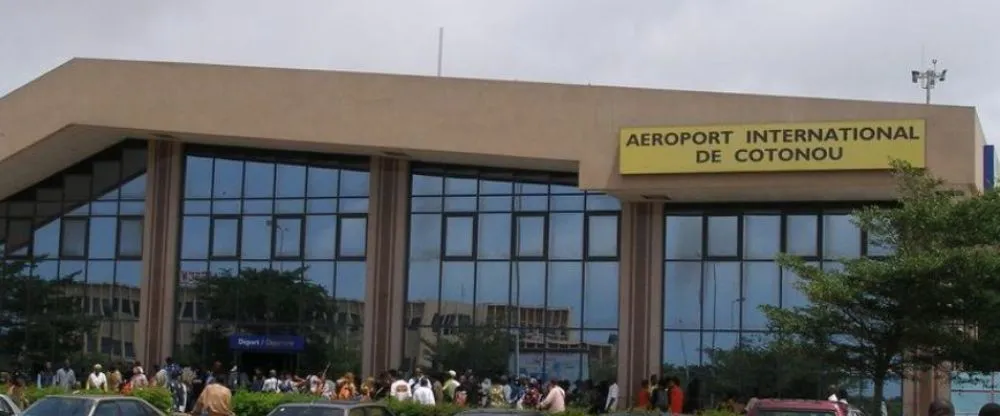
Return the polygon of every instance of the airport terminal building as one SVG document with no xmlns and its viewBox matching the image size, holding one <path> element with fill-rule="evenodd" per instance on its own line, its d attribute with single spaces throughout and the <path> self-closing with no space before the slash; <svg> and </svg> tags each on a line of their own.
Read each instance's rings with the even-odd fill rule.
<svg viewBox="0 0 1000 416">
<path fill-rule="evenodd" d="M 640 379 L 672 369 L 712 366 L 711 349 L 731 349 L 768 333 L 760 305 L 796 306 L 806 301 L 793 285 L 797 277 L 775 265 L 775 254 L 788 251 L 830 268 L 841 258 L 880 254 L 848 217 L 854 208 L 895 198 L 887 163 L 895 157 L 927 168 L 956 188 L 973 191 L 992 186 L 994 158 L 985 141 L 974 108 L 842 100 L 191 64 L 74 59 L 0 99 L 0 247 L 7 262 L 31 261 L 28 296 L 58 296 L 45 282 L 69 280 L 57 301 L 16 302 L 0 295 L 4 315 L 58 320 L 48 303 L 81 309 L 94 323 L 79 337 L 69 322 L 57 334 L 24 328 L 0 347 L 16 342 L 60 355 L 62 346 L 117 359 L 156 363 L 169 356 L 204 362 L 231 359 L 296 367 L 343 360 L 367 375 L 389 368 L 440 367 L 456 362 L 562 379 L 617 378 L 623 392 L 634 392 Z M 929 398 L 948 394 L 948 382 L 929 375 L 901 387 L 906 405 L 925 410 Z"/>
</svg>

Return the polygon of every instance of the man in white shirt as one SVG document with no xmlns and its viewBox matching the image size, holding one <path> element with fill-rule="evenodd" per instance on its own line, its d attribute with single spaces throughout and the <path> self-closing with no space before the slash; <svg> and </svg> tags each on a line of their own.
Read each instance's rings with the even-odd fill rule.
<svg viewBox="0 0 1000 416">
<path fill-rule="evenodd" d="M 619 388 L 617 382 L 613 381 L 609 388 L 607 399 L 605 405 L 605 412 L 611 413 L 615 411 L 616 409 L 619 397 Z"/>
<path fill-rule="evenodd" d="M 435 399 L 433 391 L 430 386 L 430 381 L 426 378 L 421 378 L 418 385 L 413 392 L 413 397 L 416 402 L 424 405 L 433 406 L 435 405 Z"/>
<path fill-rule="evenodd" d="M 565 390 L 558 384 L 556 380 L 551 380 L 549 392 L 538 406 L 541 409 L 548 409 L 550 413 L 560 413 L 566 411 L 565 400 Z"/>
<path fill-rule="evenodd" d="M 53 379 L 53 385 L 57 386 L 64 390 L 70 390 L 74 388 L 77 382 L 74 371 L 71 367 L 69 360 L 65 360 L 61 368 L 57 370 L 54 378 Z"/>
<path fill-rule="evenodd" d="M 397 378 L 398 374 L 394 371 L 390 374 L 394 381 L 390 384 L 390 394 L 397 400 L 402 401 L 409 400 L 412 396 L 412 394 L 409 383 L 405 380 Z"/>
<path fill-rule="evenodd" d="M 87 382 L 86 389 L 89 390 L 93 389 L 102 391 L 107 393 L 107 380 L 106 376 L 102 371 L 102 367 L 100 364 L 96 364 L 93 366 L 93 370 L 88 377 Z"/>
<path fill-rule="evenodd" d="M 261 392 L 273 392 L 275 393 L 280 392 L 279 381 L 275 370 L 270 370 L 267 378 L 263 382 Z"/>
</svg>

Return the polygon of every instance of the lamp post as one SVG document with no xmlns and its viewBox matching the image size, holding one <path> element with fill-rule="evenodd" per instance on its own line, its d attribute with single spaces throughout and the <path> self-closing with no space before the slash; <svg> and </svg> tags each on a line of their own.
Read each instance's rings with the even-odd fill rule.
<svg viewBox="0 0 1000 416">
<path fill-rule="evenodd" d="M 946 78 L 947 69 L 942 69 L 939 73 L 937 69 L 937 59 L 933 59 L 931 67 L 923 71 L 915 70 L 911 70 L 911 77 L 912 83 L 917 84 L 919 83 L 921 88 L 925 90 L 925 103 L 930 105 L 931 99 L 931 92 L 936 86 L 937 82 L 944 82 Z"/>
</svg>

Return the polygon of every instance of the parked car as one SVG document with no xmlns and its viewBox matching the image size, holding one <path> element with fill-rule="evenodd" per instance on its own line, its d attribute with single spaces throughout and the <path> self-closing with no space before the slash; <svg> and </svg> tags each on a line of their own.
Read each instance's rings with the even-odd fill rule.
<svg viewBox="0 0 1000 416">
<path fill-rule="evenodd" d="M 64 416 L 68 415 L 79 416 L 164 416 L 164 414 L 146 401 L 136 397 L 122 396 L 98 396 L 76 395 L 57 395 L 45 397 L 31 405 L 23 412 L 21 416 Z"/>
<path fill-rule="evenodd" d="M 19 407 L 11 398 L 6 395 L 0 394 L 0 416 L 21 416 L 22 411 Z"/>
<path fill-rule="evenodd" d="M 494 416 L 507 415 L 530 416 L 545 416 L 544 412 L 532 410 L 500 409 L 469 409 L 458 413 L 454 416 Z"/>
<path fill-rule="evenodd" d="M 269 413 L 269 416 L 396 416 L 388 407 L 381 403 L 375 402 L 345 401 L 330 401 L 322 400 L 309 403 L 293 403 L 280 405 Z"/>
<path fill-rule="evenodd" d="M 837 402 L 826 400 L 771 399 L 760 399 L 748 412 L 748 416 L 865 416 L 863 412 L 859 409 L 842 402 Z"/>
</svg>

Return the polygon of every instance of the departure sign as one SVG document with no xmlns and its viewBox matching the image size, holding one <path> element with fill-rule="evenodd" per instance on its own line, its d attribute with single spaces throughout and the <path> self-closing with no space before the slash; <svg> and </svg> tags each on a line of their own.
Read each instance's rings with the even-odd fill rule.
<svg viewBox="0 0 1000 416">
<path fill-rule="evenodd" d="M 888 169 L 892 159 L 900 159 L 916 167 L 925 167 L 925 120 L 886 120 L 813 123 L 623 128 L 620 133 L 620 174 L 653 174 L 853 170 L 867 170 Z"/>
</svg>

